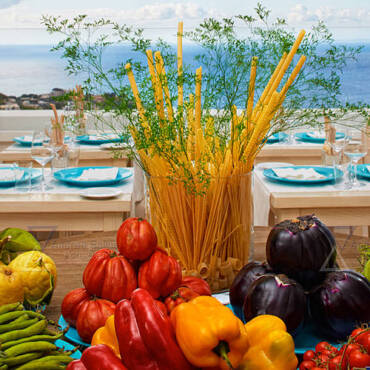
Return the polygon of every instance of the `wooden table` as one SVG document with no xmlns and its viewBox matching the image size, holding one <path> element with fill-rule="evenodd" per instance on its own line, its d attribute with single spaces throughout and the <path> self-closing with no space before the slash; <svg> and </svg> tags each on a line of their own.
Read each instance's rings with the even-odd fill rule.
<svg viewBox="0 0 370 370">
<path fill-rule="evenodd" d="M 290 145 L 276 144 L 267 144 L 262 148 L 261 152 L 257 155 L 255 163 L 270 162 L 288 162 L 296 165 L 317 164 L 322 164 L 322 144 L 308 144 L 294 144 Z"/>
<path fill-rule="evenodd" d="M 124 167 L 128 166 L 128 158 L 125 156 L 121 158 L 115 158 L 111 150 L 100 149 L 99 146 L 95 146 L 81 145 L 80 149 L 79 166 L 111 166 Z M 30 150 L 30 148 L 18 148 L 12 144 L 8 146 L 4 149 L 0 150 L 0 162 L 7 163 L 11 163 L 19 161 L 32 161 Z M 34 163 L 36 167 L 36 162 L 34 162 Z"/>
<path fill-rule="evenodd" d="M 254 187 L 262 187 L 269 198 L 269 218 L 268 223 L 270 227 L 277 223 L 287 219 L 310 214 L 314 214 L 320 218 L 323 222 L 329 226 L 370 226 L 370 182 L 361 190 L 338 191 L 333 189 L 331 185 L 316 187 L 315 186 L 298 188 L 294 186 L 278 186 L 274 185 L 263 178 L 262 171 L 256 171 Z M 254 205 L 258 208 L 258 203 Z"/>
<path fill-rule="evenodd" d="M 0 230 L 9 227 L 16 227 L 34 231 L 116 231 L 119 227 L 124 219 L 130 211 L 131 205 L 131 193 L 129 194 L 123 194 L 117 198 L 109 200 L 90 200 L 81 198 L 79 195 L 65 194 L 48 194 L 44 195 L 40 194 L 1 194 L 0 199 Z"/>
</svg>

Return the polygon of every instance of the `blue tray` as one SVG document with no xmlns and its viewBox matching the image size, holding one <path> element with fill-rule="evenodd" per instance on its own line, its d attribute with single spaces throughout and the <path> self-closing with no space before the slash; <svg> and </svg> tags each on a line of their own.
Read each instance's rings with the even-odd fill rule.
<svg viewBox="0 0 370 370">
<path fill-rule="evenodd" d="M 295 343 L 295 354 L 303 355 L 307 350 L 315 350 L 316 344 L 322 341 L 328 341 L 327 339 L 322 337 L 318 336 L 314 330 L 314 326 L 312 322 L 308 321 L 305 325 L 303 329 L 293 338 Z M 338 348 L 342 345 L 341 344 L 335 343 L 329 341 L 329 343 Z M 225 305 L 232 310 L 231 304 Z"/>
<path fill-rule="evenodd" d="M 31 175 L 31 181 L 35 181 L 36 180 L 42 176 L 42 173 L 40 169 L 33 169 L 29 168 L 17 167 L 16 169 L 21 171 L 25 171 L 21 179 L 16 182 L 20 182 L 19 183 L 29 180 L 29 179 Z M 8 187 L 15 186 L 16 180 L 3 181 L 2 182 L 0 178 L 0 187 Z M 1 167 L 1 169 L 9 169 L 13 170 L 16 168 L 12 167 Z"/>
<path fill-rule="evenodd" d="M 325 142 L 325 138 L 317 138 L 309 136 L 306 132 L 301 132 L 303 133 L 296 133 L 296 138 L 301 141 L 322 144 Z M 336 141 L 345 137 L 345 134 L 340 132 L 337 132 L 336 135 Z"/>
<path fill-rule="evenodd" d="M 283 132 L 278 132 L 280 133 L 276 133 L 269 137 L 266 142 L 267 144 L 271 144 L 283 141 L 289 136 L 287 134 Z"/>
<path fill-rule="evenodd" d="M 76 137 L 76 140 L 80 142 L 81 143 L 91 145 L 99 145 L 107 143 L 123 142 L 123 138 L 121 137 L 115 138 L 111 138 L 107 137 L 105 140 L 104 138 L 98 139 L 90 139 L 90 135 L 81 135 Z M 107 135 L 102 134 L 104 135 L 99 135 L 103 137 Z"/>
<path fill-rule="evenodd" d="M 270 180 L 291 184 L 310 185 L 317 184 L 334 180 L 334 172 L 333 168 L 329 167 L 309 166 L 288 166 L 286 167 L 276 167 L 279 168 L 292 168 L 296 169 L 305 168 L 313 168 L 317 172 L 325 176 L 325 178 L 312 180 L 294 179 L 280 177 L 276 175 L 272 168 L 266 169 L 263 171 L 263 175 Z M 337 168 L 336 174 L 337 180 L 343 176 L 343 172 Z"/>
<path fill-rule="evenodd" d="M 60 339 L 59 339 L 55 341 L 55 345 L 59 348 L 63 349 L 66 351 L 70 351 L 74 349 L 74 346 L 71 344 L 67 342 Z M 71 355 L 69 356 L 72 357 L 74 359 L 80 359 L 82 355 L 82 353 L 78 350 Z"/>
<path fill-rule="evenodd" d="M 66 338 L 72 342 L 89 348 L 90 344 L 83 341 L 80 337 L 76 329 L 75 328 L 70 326 L 68 331 L 64 334 L 65 338 Z M 63 331 L 69 325 L 64 319 L 62 315 L 61 315 L 59 320 L 58 323 L 58 324 L 61 328 Z"/>
<path fill-rule="evenodd" d="M 117 176 L 115 179 L 107 180 L 85 181 L 81 181 L 77 179 L 80 177 L 84 170 L 91 169 L 95 169 L 112 168 L 108 166 L 92 167 L 86 167 L 68 168 L 57 171 L 54 174 L 55 179 L 73 186 L 88 187 L 92 187 L 107 186 L 117 184 L 122 181 L 126 180 L 132 176 L 132 171 L 126 168 L 119 167 Z"/>
</svg>

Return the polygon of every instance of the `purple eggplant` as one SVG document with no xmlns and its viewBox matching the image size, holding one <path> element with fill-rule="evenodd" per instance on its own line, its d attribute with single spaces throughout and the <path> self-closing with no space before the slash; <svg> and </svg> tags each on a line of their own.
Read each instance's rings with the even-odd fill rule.
<svg viewBox="0 0 370 370">
<path fill-rule="evenodd" d="M 295 335 L 303 325 L 307 310 L 306 303 L 306 297 L 303 288 L 298 283 L 284 275 L 267 274 L 260 277 L 253 282 L 244 300 L 243 311 L 245 320 L 248 321 L 257 316 L 267 314 L 278 316 L 283 320 L 287 327 L 288 332 Z"/>
<path fill-rule="evenodd" d="M 259 277 L 267 273 L 272 271 L 268 264 L 264 262 L 263 263 L 255 261 L 253 261 L 244 266 L 238 273 L 234 279 L 230 289 L 230 302 L 232 306 L 234 313 L 243 321 L 243 306 L 246 294 L 247 294 L 250 287 L 255 280 Z"/>
<path fill-rule="evenodd" d="M 365 277 L 360 274 L 350 270 L 343 270 L 328 273 L 324 281 L 311 292 L 309 298 L 311 314 L 316 324 L 318 331 L 330 338 L 339 339 L 346 339 L 354 329 L 363 323 L 370 324 L 370 283 Z"/>
<path fill-rule="evenodd" d="M 319 219 L 312 215 L 299 217 L 292 220 L 286 220 L 276 225 L 271 231 L 268 237 L 266 245 L 266 251 L 267 261 L 275 272 L 284 274 L 300 283 L 307 291 L 325 279 L 326 273 L 335 269 L 336 251 L 336 245 L 334 237 L 330 231 Z"/>
</svg>

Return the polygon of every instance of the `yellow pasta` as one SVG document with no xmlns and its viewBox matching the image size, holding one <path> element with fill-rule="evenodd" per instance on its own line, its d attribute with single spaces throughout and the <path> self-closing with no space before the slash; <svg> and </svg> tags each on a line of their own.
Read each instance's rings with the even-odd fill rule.
<svg viewBox="0 0 370 370">
<path fill-rule="evenodd" d="M 149 177 L 151 220 L 157 232 L 159 244 L 180 261 L 184 274 L 201 276 L 207 279 L 213 289 L 220 289 L 229 286 L 237 271 L 248 260 L 251 238 L 252 210 L 245 204 L 252 200 L 251 187 L 252 179 L 250 174 L 256 156 L 262 146 L 272 120 L 281 106 L 289 88 L 295 80 L 305 61 L 305 56 L 301 57 L 279 93 L 278 88 L 295 55 L 304 35 L 304 30 L 300 33 L 290 52 L 283 55 L 257 103 L 254 105 L 254 96 L 257 67 L 257 58 L 252 59 L 247 99 L 245 109 L 239 117 L 236 106 L 231 108 L 230 139 L 224 144 L 216 134 L 215 118 L 211 116 L 203 117 L 201 94 L 202 68 L 196 70 L 194 95 L 190 94 L 184 109 L 182 78 L 183 72 L 182 47 L 183 25 L 180 21 L 178 29 L 178 53 L 177 66 L 179 83 L 178 88 L 178 130 L 173 143 L 168 139 L 137 152 Z M 163 59 L 158 51 L 153 58 L 152 51 L 147 51 L 148 65 L 153 87 L 158 118 L 166 125 L 172 124 L 175 119 Z M 131 68 L 128 64 L 126 69 L 136 103 L 141 123 L 146 132 L 150 129 Z M 177 154 L 165 152 L 166 147 L 176 148 Z M 136 128 L 132 128 L 133 138 L 137 141 L 138 133 Z M 167 109 L 167 118 L 164 112 L 163 93 Z M 164 148 L 165 156 L 158 152 L 157 147 Z M 176 161 L 171 161 L 172 155 L 176 155 Z"/>
</svg>

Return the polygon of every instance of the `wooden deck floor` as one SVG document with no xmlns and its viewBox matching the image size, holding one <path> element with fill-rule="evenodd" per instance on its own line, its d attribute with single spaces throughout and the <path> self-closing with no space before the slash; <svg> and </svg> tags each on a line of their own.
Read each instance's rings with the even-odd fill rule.
<svg viewBox="0 0 370 370">
<path fill-rule="evenodd" d="M 110 232 L 108 233 L 94 233 L 81 235 L 77 235 L 49 240 L 43 242 L 43 251 L 52 257 L 57 265 L 58 273 L 58 279 L 56 289 L 51 303 L 46 312 L 50 319 L 57 320 L 60 315 L 60 307 L 64 296 L 71 290 L 77 288 L 82 287 L 82 274 L 85 266 L 94 252 L 102 248 L 116 249 L 115 237 L 115 233 Z M 338 262 L 341 267 L 355 269 L 359 267 L 358 258 L 358 247 L 361 242 L 369 242 L 369 238 L 358 236 L 351 236 L 344 245 L 348 235 L 344 233 L 336 233 L 337 244 L 338 248 Z M 254 240 L 255 260 L 265 260 L 265 245 L 269 229 L 267 228 L 256 228 L 254 236 Z"/>
</svg>

